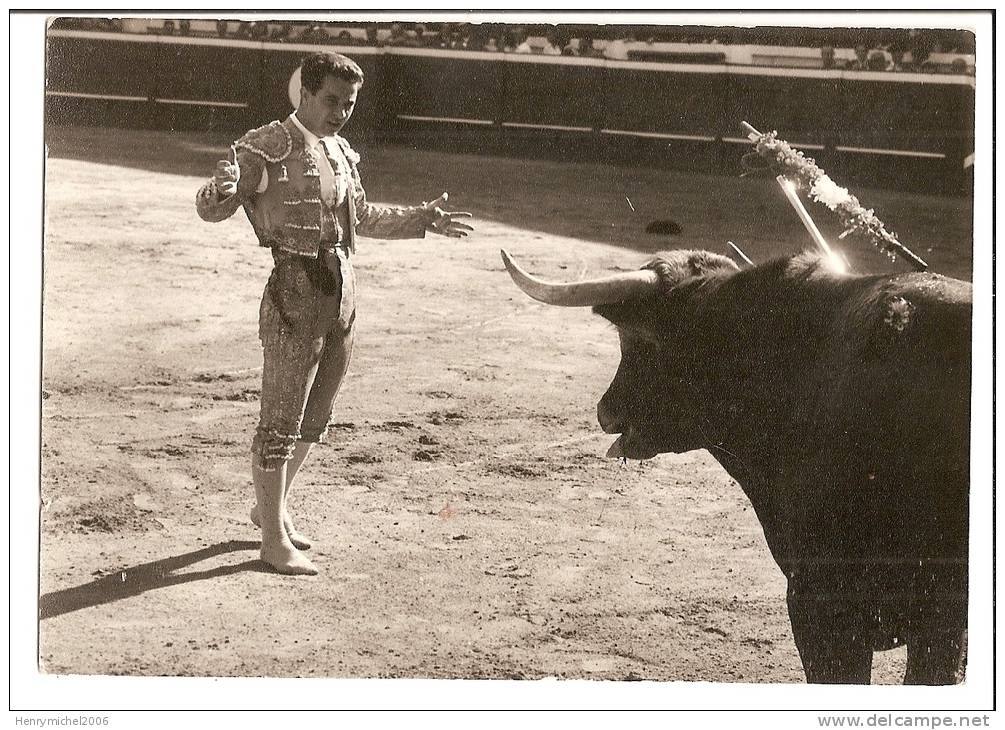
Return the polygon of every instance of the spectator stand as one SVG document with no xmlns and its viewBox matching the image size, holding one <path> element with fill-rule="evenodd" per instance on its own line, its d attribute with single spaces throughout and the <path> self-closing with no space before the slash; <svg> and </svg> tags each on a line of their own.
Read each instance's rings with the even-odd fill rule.
<svg viewBox="0 0 1005 730">
<path fill-rule="evenodd" d="M 823 157 L 841 155 L 866 161 L 866 169 L 893 173 L 911 163 L 910 177 L 954 178 L 973 149 L 973 77 L 968 75 L 824 69 L 820 48 L 624 41 L 623 60 L 602 58 L 608 42 L 595 41 L 593 55 L 543 55 L 546 37 L 517 34 L 500 40 L 510 52 L 458 49 L 484 48 L 495 29 L 469 26 L 444 34 L 398 28 L 399 46 L 389 28 L 268 23 L 257 30 L 258 40 L 249 39 L 253 28 L 207 21 L 190 24 L 187 36 L 167 35 L 152 20 L 144 33 L 50 29 L 46 119 L 59 123 L 82 123 L 159 128 L 244 130 L 263 119 L 288 114 L 287 86 L 302 56 L 323 47 L 350 53 L 364 67 L 371 90 L 358 109 L 360 133 L 391 140 L 436 144 L 441 140 L 470 140 L 476 150 L 569 150 L 576 154 L 608 154 L 620 160 L 632 149 L 645 164 L 671 165 L 706 159 L 712 169 L 736 160 L 737 146 L 750 144 L 734 127 L 743 118 L 784 131 L 798 148 Z M 631 60 L 639 49 L 678 55 L 689 62 Z M 131 67 L 152 69 L 152 74 L 126 75 L 118 70 Z M 444 84 L 476 93 L 441 94 Z M 852 48 L 835 51 L 836 61 L 848 59 Z M 208 66 L 219 69 L 210 80 L 202 71 Z M 713 63 L 690 62 L 714 53 Z M 566 45 L 579 52 L 578 37 Z"/>
</svg>

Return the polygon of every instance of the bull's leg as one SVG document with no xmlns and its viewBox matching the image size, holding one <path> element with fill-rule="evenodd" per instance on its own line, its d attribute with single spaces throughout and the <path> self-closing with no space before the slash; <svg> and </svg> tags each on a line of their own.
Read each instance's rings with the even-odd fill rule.
<svg viewBox="0 0 1005 730">
<path fill-rule="evenodd" d="M 908 635 L 907 664 L 904 683 L 918 685 L 947 685 L 962 682 L 964 678 L 967 652 L 967 631 L 950 631 L 934 629 L 913 632 Z"/>
<path fill-rule="evenodd" d="M 953 684 L 963 681 L 967 649 L 967 577 L 966 540 L 961 539 L 955 544 L 939 551 L 940 559 L 924 562 L 916 575 L 916 595 L 906 637 L 908 653 L 904 684 L 937 685 Z"/>
<path fill-rule="evenodd" d="M 807 681 L 813 683 L 867 684 L 871 683 L 872 647 L 861 612 L 853 605 L 828 597 L 794 594 L 790 587 L 788 600 L 789 612 L 795 643 L 800 655 Z"/>
</svg>

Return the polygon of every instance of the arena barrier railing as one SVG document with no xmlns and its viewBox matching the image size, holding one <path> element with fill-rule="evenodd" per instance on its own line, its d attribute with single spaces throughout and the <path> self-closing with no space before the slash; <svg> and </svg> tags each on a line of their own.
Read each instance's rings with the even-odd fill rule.
<svg viewBox="0 0 1005 730">
<path fill-rule="evenodd" d="M 633 61 L 409 48 L 326 45 L 50 29 L 47 39 L 46 119 L 48 123 L 240 132 L 291 111 L 290 80 L 304 54 L 324 49 L 350 54 L 363 68 L 368 80 L 353 122 L 353 137 L 434 145 L 460 141 L 488 151 L 510 152 L 534 148 L 666 165 L 714 165 L 737 157 L 748 141 L 737 131 L 737 119 L 775 126 L 799 148 L 831 160 L 838 156 L 845 167 L 896 173 L 897 177 L 939 179 L 951 190 L 964 183 L 973 152 L 975 78 L 968 76 Z"/>
</svg>

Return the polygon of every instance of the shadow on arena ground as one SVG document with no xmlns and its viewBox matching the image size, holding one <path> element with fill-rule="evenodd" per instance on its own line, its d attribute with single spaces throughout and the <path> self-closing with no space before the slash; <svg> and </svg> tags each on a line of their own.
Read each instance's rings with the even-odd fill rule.
<svg viewBox="0 0 1005 730">
<path fill-rule="evenodd" d="M 259 542 L 231 540 L 180 555 L 125 568 L 85 584 L 44 594 L 39 599 L 39 618 L 43 620 L 86 608 L 94 607 L 141 594 L 149 590 L 200 580 L 204 580 L 245 571 L 268 572 L 272 570 L 258 559 L 251 559 L 206 570 L 184 573 L 174 572 L 206 559 L 228 553 L 259 549 Z"/>
</svg>

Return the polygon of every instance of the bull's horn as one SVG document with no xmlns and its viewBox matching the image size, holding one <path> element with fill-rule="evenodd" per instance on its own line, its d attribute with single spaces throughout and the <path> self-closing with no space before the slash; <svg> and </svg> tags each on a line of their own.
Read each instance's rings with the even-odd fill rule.
<svg viewBox="0 0 1005 730">
<path fill-rule="evenodd" d="M 602 304 L 614 303 L 648 295 L 655 291 L 658 284 L 658 274 L 651 270 L 642 270 L 623 273 L 600 279 L 566 283 L 548 282 L 535 278 L 520 268 L 505 250 L 501 250 L 502 259 L 507 270 L 518 287 L 533 299 L 552 305 L 563 306 L 594 306 Z"/>
</svg>

